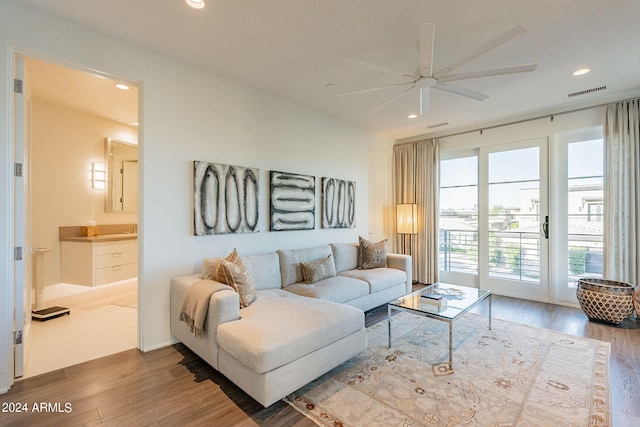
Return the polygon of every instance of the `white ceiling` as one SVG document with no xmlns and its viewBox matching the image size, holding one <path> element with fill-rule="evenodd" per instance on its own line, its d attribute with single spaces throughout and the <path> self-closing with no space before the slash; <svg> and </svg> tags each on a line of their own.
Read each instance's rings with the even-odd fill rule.
<svg viewBox="0 0 640 427">
<path fill-rule="evenodd" d="M 117 38 L 317 110 L 393 139 L 429 133 L 427 126 L 446 122 L 450 125 L 430 131 L 450 132 L 493 122 L 640 95 L 640 0 L 459 0 L 269 0 L 208 0 L 203 10 L 190 9 L 183 0 L 11 0 L 39 8 Z M 482 102 L 432 89 L 429 113 L 416 119 L 407 119 L 408 114 L 418 112 L 418 95 L 412 92 L 374 113 L 369 111 L 403 89 L 394 88 L 338 98 L 338 93 L 398 82 L 397 77 L 352 64 L 349 60 L 357 60 L 413 74 L 418 63 L 419 23 L 435 22 L 434 69 L 450 65 L 495 37 L 519 24 L 528 28 L 528 32 L 461 67 L 458 72 L 531 63 L 539 64 L 535 72 L 460 81 L 459 86 L 489 95 L 488 99 Z M 607 91 L 569 99 L 566 94 L 608 84 Z M 591 68 L 591 73 L 574 78 L 571 73 L 581 67 Z"/>
</svg>

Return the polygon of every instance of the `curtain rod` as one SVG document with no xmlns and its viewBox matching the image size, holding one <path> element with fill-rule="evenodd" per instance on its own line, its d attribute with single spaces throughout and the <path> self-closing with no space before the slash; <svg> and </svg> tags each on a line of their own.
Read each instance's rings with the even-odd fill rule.
<svg viewBox="0 0 640 427">
<path fill-rule="evenodd" d="M 632 98 L 604 103 L 595 105 L 568 110 L 534 117 L 490 126 L 477 128 L 472 130 L 458 132 L 435 137 L 438 138 L 446 138 L 461 135 L 477 132 L 482 132 L 485 130 L 489 130 L 514 125 L 547 118 L 551 118 L 551 121 L 556 116 L 578 112 L 622 102 L 635 101 L 640 100 L 640 96 Z M 419 140 L 415 140 L 393 145 L 399 145 L 410 144 Z"/>
</svg>

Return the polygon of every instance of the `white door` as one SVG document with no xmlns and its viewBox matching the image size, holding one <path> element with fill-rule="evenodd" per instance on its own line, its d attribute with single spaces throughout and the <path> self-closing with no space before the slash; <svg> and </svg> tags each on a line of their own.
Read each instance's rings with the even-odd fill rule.
<svg viewBox="0 0 640 427">
<path fill-rule="evenodd" d="M 14 261 L 14 375 L 15 379 L 23 375 L 25 362 L 24 349 L 30 322 L 30 278 L 27 273 L 30 267 L 30 251 L 25 244 L 28 240 L 26 235 L 28 212 L 28 186 L 26 182 L 28 174 L 28 156 L 26 151 L 28 134 L 28 98 L 26 94 L 25 68 L 23 57 L 15 56 L 14 83 L 14 160 L 15 164 L 14 183 L 14 244 L 15 248 Z"/>
<path fill-rule="evenodd" d="M 548 267 L 548 233 L 547 138 L 480 148 L 479 222 L 480 260 L 480 289 L 490 289 L 499 294 L 537 300 L 549 300 Z"/>
<path fill-rule="evenodd" d="M 552 237 L 553 253 L 551 268 L 556 301 L 577 304 L 576 291 L 576 283 L 580 278 L 589 277 L 602 278 L 603 270 L 603 212 L 606 201 L 603 193 L 604 175 L 604 155 L 603 130 L 601 126 L 571 131 L 558 135 L 554 144 L 555 158 L 554 204 L 554 224 Z"/>
</svg>

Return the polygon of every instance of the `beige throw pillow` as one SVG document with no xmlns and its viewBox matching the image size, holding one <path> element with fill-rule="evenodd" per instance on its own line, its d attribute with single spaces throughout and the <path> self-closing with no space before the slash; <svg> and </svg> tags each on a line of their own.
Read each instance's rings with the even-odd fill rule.
<svg viewBox="0 0 640 427">
<path fill-rule="evenodd" d="M 211 279 L 223 283 L 231 285 L 224 281 L 225 277 L 222 266 L 221 262 L 216 268 L 214 274 L 209 277 L 204 277 L 204 279 Z M 240 257 L 235 247 L 232 252 L 228 256 L 223 259 L 232 263 L 236 264 L 240 262 Z"/>
<path fill-rule="evenodd" d="M 387 266 L 387 239 L 374 243 L 359 236 L 359 258 L 358 269 L 367 269 L 378 268 Z"/>
<path fill-rule="evenodd" d="M 248 307 L 256 298 L 256 289 L 255 284 L 250 274 L 240 259 L 238 258 L 237 262 L 232 262 L 225 259 L 221 261 L 220 266 L 221 273 L 223 276 L 223 283 L 225 283 L 232 287 L 239 295 L 240 299 L 240 308 Z"/>
<path fill-rule="evenodd" d="M 325 258 L 308 262 L 301 262 L 300 265 L 303 277 L 306 284 L 311 284 L 327 278 L 334 277 L 336 273 L 335 265 L 333 260 L 333 256 L 330 254 Z"/>
</svg>

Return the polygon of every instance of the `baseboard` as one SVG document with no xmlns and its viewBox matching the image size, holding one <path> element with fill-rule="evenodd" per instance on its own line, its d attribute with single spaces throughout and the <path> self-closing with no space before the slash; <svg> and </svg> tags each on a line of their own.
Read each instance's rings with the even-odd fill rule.
<svg viewBox="0 0 640 427">
<path fill-rule="evenodd" d="M 175 344 L 175 343 L 180 342 L 176 339 L 168 331 L 166 332 L 142 337 L 140 344 L 140 351 L 146 352 L 154 350 Z"/>
</svg>

